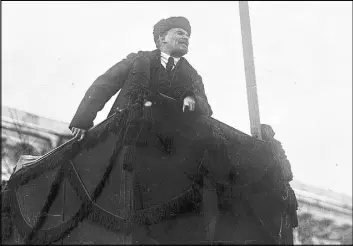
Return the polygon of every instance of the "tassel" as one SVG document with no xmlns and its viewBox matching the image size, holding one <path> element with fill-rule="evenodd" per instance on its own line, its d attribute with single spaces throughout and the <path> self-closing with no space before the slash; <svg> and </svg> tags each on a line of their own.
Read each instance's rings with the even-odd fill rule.
<svg viewBox="0 0 353 246">
<path fill-rule="evenodd" d="M 137 123 L 135 124 L 129 124 L 124 131 L 123 140 L 122 139 L 123 145 L 135 145 L 136 141 L 139 136 L 139 134 L 141 130 L 142 125 Z"/>
<path fill-rule="evenodd" d="M 132 85 L 130 89 L 130 92 L 125 96 L 127 96 L 129 101 L 128 105 L 132 105 L 128 107 L 129 111 L 128 123 L 129 122 L 140 119 L 143 117 L 143 104 L 148 93 L 145 87 L 147 86 L 139 85 Z"/>
<path fill-rule="evenodd" d="M 152 105 L 147 104 L 152 102 L 146 101 L 144 105 L 143 112 L 142 120 L 145 122 L 146 126 L 146 128 L 150 131 L 155 124 L 155 121 L 153 117 L 152 110 Z M 146 104 L 148 105 L 150 106 L 146 106 Z"/>
<path fill-rule="evenodd" d="M 141 105 L 140 105 L 136 103 L 134 103 L 128 110 L 128 117 L 127 121 L 128 123 L 133 121 L 140 120 L 138 119 L 142 118 L 142 109 Z"/>
<path fill-rule="evenodd" d="M 123 165 L 123 169 L 127 171 L 132 171 L 134 168 L 135 162 L 134 164 L 136 149 L 136 147 L 131 145 L 127 145 L 129 146 L 124 146 L 124 150 Z"/>
</svg>

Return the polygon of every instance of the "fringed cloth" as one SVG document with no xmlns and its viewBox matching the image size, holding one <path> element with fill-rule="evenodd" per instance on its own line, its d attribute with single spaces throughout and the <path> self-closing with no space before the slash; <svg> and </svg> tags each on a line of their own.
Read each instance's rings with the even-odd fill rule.
<svg viewBox="0 0 353 246">
<path fill-rule="evenodd" d="M 99 223 L 106 228 L 118 232 L 128 232 L 131 228 L 131 223 L 142 224 L 153 224 L 168 218 L 183 210 L 183 206 L 189 202 L 197 204 L 201 202 L 200 188 L 200 180 L 195 179 L 194 184 L 185 192 L 180 194 L 170 201 L 153 207 L 131 212 L 131 218 L 121 218 L 101 209 L 95 202 L 101 193 L 110 174 L 118 154 L 123 150 L 123 169 L 132 175 L 135 168 L 136 146 L 147 144 L 145 139 L 139 137 L 139 133 L 142 128 L 159 133 L 161 138 L 165 140 L 170 135 L 170 131 L 158 131 L 158 119 L 153 117 L 152 107 L 142 108 L 148 94 L 143 87 L 136 87 L 132 96 L 135 103 L 130 105 L 128 109 L 121 112 L 117 112 L 111 117 L 90 131 L 82 142 L 70 141 L 48 154 L 37 160 L 36 163 L 20 170 L 11 177 L 6 190 L 2 194 L 2 222 L 11 221 L 11 215 L 21 235 L 27 239 L 27 243 L 48 243 L 56 241 L 68 235 L 77 225 L 81 221 L 86 218 Z M 205 127 L 198 133 L 202 135 L 199 139 L 213 140 L 208 144 L 209 154 L 215 153 L 214 160 L 221 157 L 226 162 L 243 155 L 255 159 L 247 163 L 240 164 L 246 174 L 247 179 L 254 180 L 261 178 L 256 170 L 262 170 L 260 164 L 264 162 L 263 168 L 275 178 L 281 180 L 276 187 L 282 197 L 282 201 L 285 205 L 287 213 L 292 216 L 293 226 L 297 226 L 296 210 L 297 206 L 295 195 L 288 183 L 292 176 L 289 162 L 283 161 L 284 151 L 278 151 L 279 146 L 274 139 L 267 136 L 266 142 L 257 142 L 248 136 L 230 127 L 226 127 L 212 118 L 196 117 L 195 121 Z M 83 149 L 89 150 L 101 141 L 105 141 L 110 133 L 118 135 L 114 151 L 111 157 L 110 162 L 101 180 L 94 190 L 92 197 L 87 196 L 87 192 L 70 161 Z M 57 173 L 57 177 L 53 183 L 36 225 L 32 228 L 22 218 L 15 193 L 17 188 L 25 184 L 30 180 L 42 175 L 45 171 L 52 170 L 59 167 L 60 171 Z M 46 214 L 58 192 L 56 188 L 63 176 L 68 177 L 72 186 L 82 201 L 82 205 L 78 212 L 70 219 L 59 226 L 49 230 L 40 230 Z M 249 194 L 250 190 L 245 185 L 241 186 L 242 182 L 241 177 L 237 181 L 243 189 L 232 186 L 232 177 L 222 186 L 229 184 L 233 187 L 234 191 Z M 205 165 L 198 169 L 201 174 L 196 176 L 209 175 L 212 168 Z M 9 238 L 12 230 L 3 226 L 2 235 L 3 239 Z M 215 175 L 213 181 L 222 183 L 222 176 Z M 227 153 L 226 149 L 233 151 L 235 145 L 238 153 Z M 271 158 L 263 155 L 269 151 L 273 154 Z M 191 148 L 190 153 L 198 154 L 199 150 L 195 151 Z M 235 138 L 241 145 L 232 142 Z M 166 153 L 173 148 L 165 148 Z M 259 166 L 251 163 L 259 162 Z M 238 165 L 237 171 L 242 172 Z M 201 141 L 199 146 L 206 143 Z M 263 149 L 261 153 L 256 151 Z"/>
<path fill-rule="evenodd" d="M 122 112 L 117 112 L 103 123 L 90 131 L 82 142 L 72 140 L 61 146 L 44 156 L 40 158 L 32 165 L 20 170 L 12 175 L 4 192 L 2 192 L 2 214 L 4 217 L 3 223 L 8 218 L 12 218 L 17 224 L 20 234 L 24 237 L 27 244 L 36 243 L 46 244 L 61 239 L 77 226 L 77 223 L 89 215 L 92 220 L 97 220 L 98 216 L 100 221 L 109 227 L 109 216 L 104 216 L 104 213 L 94 208 L 93 203 L 100 195 L 108 178 L 118 153 L 125 144 L 127 150 L 124 159 L 124 167 L 128 170 L 132 170 L 134 151 L 135 147 L 131 137 L 134 134 L 131 126 L 142 117 L 141 111 L 144 94 L 141 94 L 141 88 L 137 88 L 129 95 L 135 103 L 131 104 L 130 108 Z M 122 128 L 125 133 L 118 136 L 120 136 L 116 141 L 117 143 L 109 165 L 102 179 L 94 191 L 92 199 L 84 199 L 80 209 L 73 218 L 59 226 L 48 231 L 40 231 L 46 217 L 46 215 L 50 208 L 58 193 L 58 188 L 65 172 L 68 177 L 73 177 L 67 164 L 83 149 L 89 150 L 97 145 L 100 141 L 105 141 L 110 133 L 118 133 Z M 58 167 L 61 167 L 55 180 L 52 185 L 46 201 L 35 225 L 33 228 L 29 228 L 28 224 L 24 223 L 15 193 L 17 188 L 42 175 L 45 171 L 53 170 Z M 7 226 L 3 226 L 2 235 L 3 240 L 9 239 L 11 235 L 11 223 L 7 223 Z M 82 191 L 82 183 L 76 182 L 72 182 L 74 188 L 82 199 Z M 115 223 L 114 229 L 120 229 L 119 223 Z"/>
</svg>

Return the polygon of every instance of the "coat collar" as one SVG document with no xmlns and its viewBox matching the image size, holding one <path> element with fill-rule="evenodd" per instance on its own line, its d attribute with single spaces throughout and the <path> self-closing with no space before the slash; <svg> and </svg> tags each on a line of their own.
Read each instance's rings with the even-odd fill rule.
<svg viewBox="0 0 353 246">
<path fill-rule="evenodd" d="M 152 66 L 150 67 L 153 68 L 155 72 L 156 71 L 160 68 L 161 60 L 160 62 L 161 51 L 158 49 L 156 49 L 152 51 L 151 52 L 150 58 Z M 178 66 L 180 66 L 180 68 L 185 68 L 185 64 L 186 65 L 188 64 L 187 60 L 183 57 L 181 57 L 177 65 Z"/>
<path fill-rule="evenodd" d="M 158 49 L 154 50 L 151 52 L 151 60 L 154 60 L 152 61 L 156 60 L 160 61 L 160 59 L 161 51 Z"/>
</svg>

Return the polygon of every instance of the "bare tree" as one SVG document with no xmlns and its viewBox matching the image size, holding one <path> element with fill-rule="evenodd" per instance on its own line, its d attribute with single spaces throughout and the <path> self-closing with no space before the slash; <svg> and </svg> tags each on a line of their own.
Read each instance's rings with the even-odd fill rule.
<svg viewBox="0 0 353 246">
<path fill-rule="evenodd" d="M 10 109 L 10 117 L 13 121 L 12 122 L 12 127 L 2 130 L 2 179 L 8 179 L 12 173 L 14 167 L 19 159 L 23 155 L 42 155 L 49 151 L 52 147 L 50 143 L 50 140 L 44 137 L 40 134 L 40 130 L 34 131 L 29 132 L 25 125 L 21 122 L 16 111 Z M 17 139 L 15 143 L 11 140 Z"/>
</svg>

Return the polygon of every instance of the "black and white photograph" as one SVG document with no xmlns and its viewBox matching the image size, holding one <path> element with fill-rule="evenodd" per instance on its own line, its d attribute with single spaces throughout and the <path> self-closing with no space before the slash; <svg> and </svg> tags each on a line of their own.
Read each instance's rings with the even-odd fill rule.
<svg viewBox="0 0 353 246">
<path fill-rule="evenodd" d="M 78 244 L 183 244 L 352 245 L 352 1 L 1 1 L 1 159 L 1 244 L 67 245 Z"/>
</svg>

